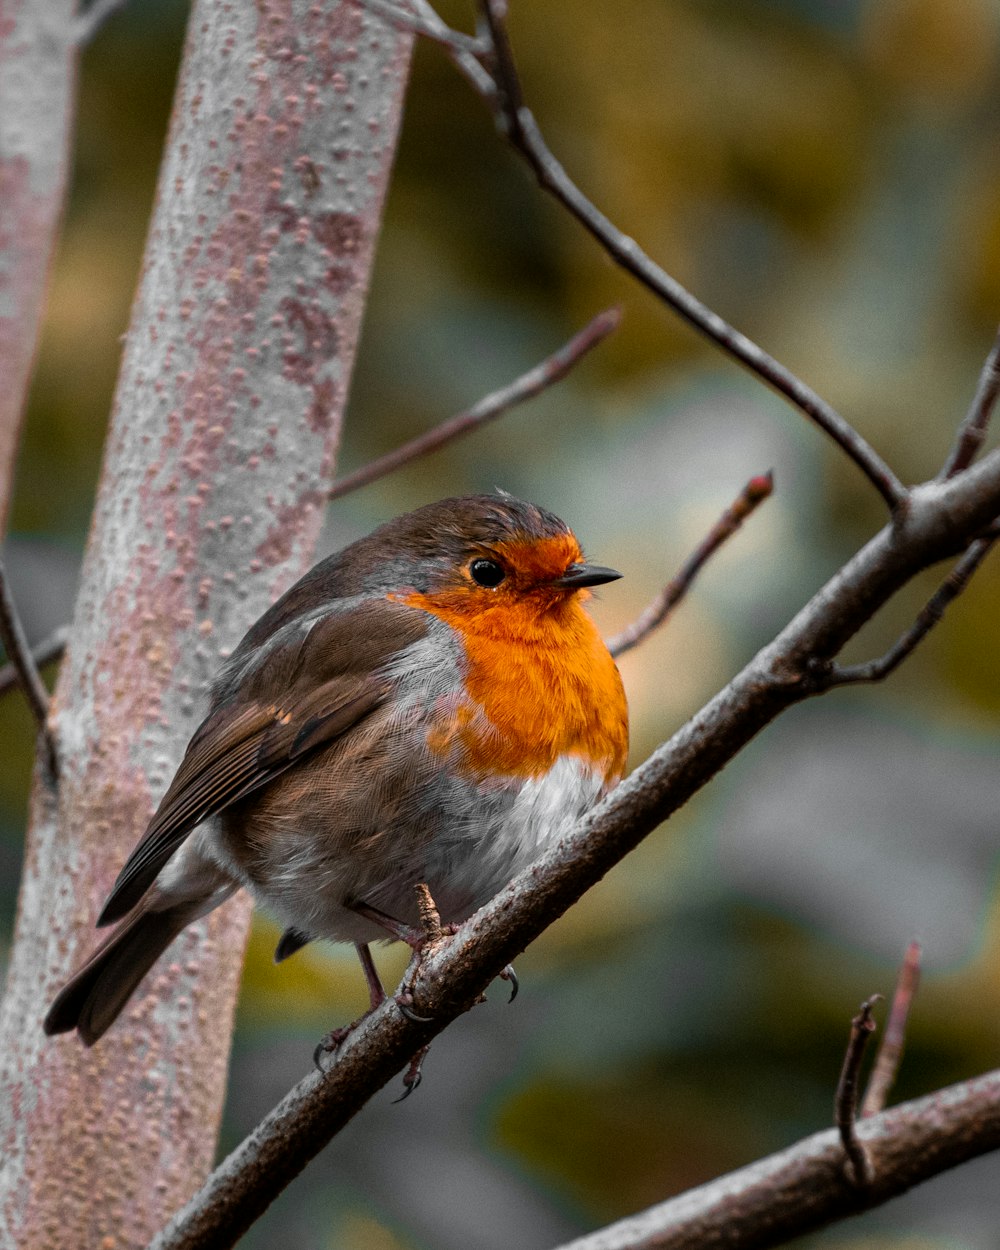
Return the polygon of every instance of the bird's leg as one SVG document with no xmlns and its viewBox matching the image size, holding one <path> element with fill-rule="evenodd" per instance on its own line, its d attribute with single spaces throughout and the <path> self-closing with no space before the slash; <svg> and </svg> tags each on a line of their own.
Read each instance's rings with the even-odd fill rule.
<svg viewBox="0 0 1000 1250">
<path fill-rule="evenodd" d="M 403 1077 L 404 1093 L 393 1102 L 401 1102 L 410 1096 L 419 1085 L 422 1079 L 422 1065 L 430 1049 L 429 1044 L 420 1048 L 412 1058 Z M 379 1002 L 383 1001 L 386 996 L 373 965 L 367 945 L 359 945 L 358 949 L 368 978 L 370 968 L 371 978 L 369 984 L 373 998 L 373 1009 L 377 1005 L 374 1000 L 376 986 L 380 995 Z M 427 1022 L 428 1018 L 417 1015 L 409 1006 L 397 998 L 397 1006 L 406 1017 L 415 1022 Z"/>
<path fill-rule="evenodd" d="M 368 903 L 359 900 L 344 903 L 348 909 L 369 920 L 397 939 L 403 941 L 415 950 L 420 950 L 428 938 L 423 931 L 407 925 Z"/>
<path fill-rule="evenodd" d="M 419 955 L 426 944 L 457 932 L 458 926 L 453 924 L 443 924 L 427 885 L 421 882 L 416 888 L 421 925 L 419 930 L 404 924 L 372 905 L 362 902 L 349 902 L 348 907 L 381 927 L 398 939 L 405 942 Z M 507 964 L 500 974 L 501 979 L 509 982 L 511 987 L 508 1003 L 512 1003 L 517 996 L 519 989 L 519 982 L 513 965 Z M 407 988 L 396 1000 L 404 1014 L 415 1021 L 426 1022 L 427 1017 L 419 1017 L 410 1010 L 411 994 Z"/>
<path fill-rule="evenodd" d="M 386 995 L 367 943 L 355 943 L 355 947 L 361 963 L 370 997 L 370 1010 L 349 1025 L 332 1030 L 320 1041 L 314 1051 L 314 1064 L 322 1072 L 321 1060 L 322 1056 L 336 1051 L 353 1029 L 385 1000 Z M 419 1071 L 416 1082 L 419 1083 Z"/>
<path fill-rule="evenodd" d="M 439 940 L 443 934 L 440 915 L 432 896 L 426 883 L 420 883 L 416 887 L 419 916 L 425 944 Z"/>
<path fill-rule="evenodd" d="M 360 960 L 370 995 L 370 1010 L 374 1011 L 387 997 L 367 943 L 354 943 Z"/>
<path fill-rule="evenodd" d="M 427 885 L 421 883 L 417 888 L 421 926 L 419 930 L 407 925 L 370 904 L 360 900 L 348 902 L 346 906 L 357 914 L 369 920 L 397 939 L 405 942 L 414 952 L 413 976 L 419 966 L 420 955 L 426 945 L 439 939 L 447 930 L 442 928 L 439 915 Z M 368 944 L 356 944 L 371 996 L 371 1010 L 375 1009 L 386 997 L 372 959 Z M 413 1056 L 403 1077 L 404 1093 L 398 1101 L 405 1099 L 418 1087 L 422 1078 L 422 1066 L 430 1046 L 423 1046 Z M 402 1014 L 415 1023 L 427 1023 L 432 1018 L 417 1014 L 412 1008 L 412 992 L 407 983 L 395 1000 Z M 317 1050 L 317 1056 L 321 1049 L 335 1050 L 353 1026 L 347 1029 L 334 1030 Z"/>
<path fill-rule="evenodd" d="M 370 904 L 360 900 L 351 901 L 346 904 L 351 910 L 371 921 L 411 947 L 415 957 L 404 983 L 404 988 L 395 1000 L 401 1011 L 407 1018 L 416 1023 L 427 1023 L 432 1017 L 421 1016 L 412 1010 L 412 982 L 419 968 L 420 956 L 427 945 L 439 939 L 443 934 L 440 918 L 427 885 L 422 882 L 416 886 L 421 925 L 419 929 L 405 924 Z"/>
</svg>

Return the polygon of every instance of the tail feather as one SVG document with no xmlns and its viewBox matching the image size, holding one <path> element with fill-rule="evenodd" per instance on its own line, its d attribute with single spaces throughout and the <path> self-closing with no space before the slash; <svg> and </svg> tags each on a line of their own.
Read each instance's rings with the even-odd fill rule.
<svg viewBox="0 0 1000 1250">
<path fill-rule="evenodd" d="M 44 1020 L 44 1031 L 50 1035 L 76 1030 L 86 1045 L 93 1045 L 113 1023 L 152 966 L 173 940 L 203 909 L 187 901 L 163 910 L 141 909 L 120 924 L 62 989 L 53 1002 Z"/>
<path fill-rule="evenodd" d="M 310 936 L 292 927 L 288 927 L 283 932 L 275 949 L 274 958 L 275 965 L 280 963 L 314 940 Z"/>
</svg>

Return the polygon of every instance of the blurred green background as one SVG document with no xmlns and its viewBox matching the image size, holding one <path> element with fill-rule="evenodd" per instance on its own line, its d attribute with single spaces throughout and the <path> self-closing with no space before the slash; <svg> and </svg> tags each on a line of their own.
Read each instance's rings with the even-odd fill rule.
<svg viewBox="0 0 1000 1250">
<path fill-rule="evenodd" d="M 826 1127 L 851 1014 L 873 989 L 889 993 L 908 939 L 923 940 L 926 966 L 897 1095 L 912 1096 L 999 1062 L 996 867 L 1000 564 L 995 558 L 926 644 L 884 688 L 843 691 L 787 714 L 676 819 L 658 832 L 519 961 L 522 995 L 508 1011 L 504 986 L 433 1045 L 420 1094 L 397 1107 L 385 1091 L 269 1212 L 243 1244 L 307 1250 L 540 1250 Z M 684 283 L 814 385 L 911 481 L 936 472 L 1000 320 L 1000 6 L 992 0 L 560 0 L 518 3 L 510 21 L 529 99 L 554 148 L 596 202 Z M 607 634 L 626 623 L 667 578 L 750 475 L 774 467 L 777 493 L 712 565 L 666 631 L 623 660 L 637 763 L 725 682 L 883 519 L 875 492 L 802 418 L 719 356 L 628 279 L 531 182 L 438 48 L 419 48 L 343 445 L 344 472 L 426 428 L 537 361 L 606 304 L 623 304 L 623 328 L 557 389 L 469 439 L 332 507 L 323 547 L 329 551 L 386 517 L 439 496 L 501 486 L 563 514 L 595 557 L 625 572 L 593 609 Z M 74 180 L 20 462 L 7 558 L 33 638 L 69 618 L 124 328 L 135 284 L 186 15 L 182 2 L 131 3 L 109 22 L 83 58 Z M 363 1009 L 366 993 L 351 951 L 310 948 L 278 969 L 269 962 L 277 932 L 261 917 L 251 940 L 222 1148 L 230 1148 L 307 1068 L 316 1038 Z M 996 1159 L 986 1159 L 802 1245 L 994 1248 L 1000 1219 Z M 33 742 L 19 697 L 0 702 L 7 765 L 0 775 L 0 954 L 7 953 Z M 907 623 L 938 579 L 909 588 L 852 649 L 851 659 L 878 653 Z M 378 956 L 390 980 L 402 967 L 398 952 Z M 465 25 L 465 5 L 441 10 Z"/>
</svg>

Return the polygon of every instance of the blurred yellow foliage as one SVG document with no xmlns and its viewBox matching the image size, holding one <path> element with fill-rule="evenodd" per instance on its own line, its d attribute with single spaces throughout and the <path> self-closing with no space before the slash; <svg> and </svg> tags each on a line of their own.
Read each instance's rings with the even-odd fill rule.
<svg viewBox="0 0 1000 1250">
<path fill-rule="evenodd" d="M 499 1142 L 570 1193 L 593 1220 L 607 1220 L 643 1208 L 741 1163 L 742 1136 L 747 1127 L 734 1100 L 726 1122 L 704 1115 L 699 1094 L 691 1087 L 668 1079 L 651 1068 L 645 1071 L 609 1071 L 583 1084 L 549 1073 L 540 1074 L 526 1089 L 510 1098 L 499 1112 L 496 1129 Z"/>
<path fill-rule="evenodd" d="M 994 0 L 869 0 L 863 32 L 863 45 L 872 63 L 891 85 L 906 93 L 924 97 L 937 106 L 964 106 L 976 101 L 991 89 L 998 62 L 998 36 L 1000 32 L 1000 8 Z"/>
<path fill-rule="evenodd" d="M 263 1026 L 299 1023 L 325 1031 L 347 1024 L 368 1009 L 369 1001 L 362 970 L 352 947 L 346 945 L 332 946 L 328 943 L 311 944 L 276 966 L 272 955 L 282 930 L 268 917 L 257 910 L 254 915 L 246 957 L 240 1006 L 241 1021 Z M 395 986 L 407 962 L 407 950 L 395 944 L 390 948 L 376 947 L 375 956 L 386 985 Z"/>
<path fill-rule="evenodd" d="M 345 1219 L 335 1235 L 328 1243 L 329 1250 L 409 1250 L 413 1243 L 401 1240 L 397 1235 L 369 1216 L 354 1214 Z"/>
</svg>

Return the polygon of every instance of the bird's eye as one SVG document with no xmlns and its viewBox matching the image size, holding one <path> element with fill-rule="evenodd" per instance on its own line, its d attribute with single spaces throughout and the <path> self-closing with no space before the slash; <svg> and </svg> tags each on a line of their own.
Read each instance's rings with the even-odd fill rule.
<svg viewBox="0 0 1000 1250">
<path fill-rule="evenodd" d="M 486 588 L 493 588 L 497 586 L 504 580 L 506 573 L 502 566 L 494 560 L 480 558 L 473 561 L 470 567 L 470 573 L 473 580 L 479 585 Z"/>
</svg>

